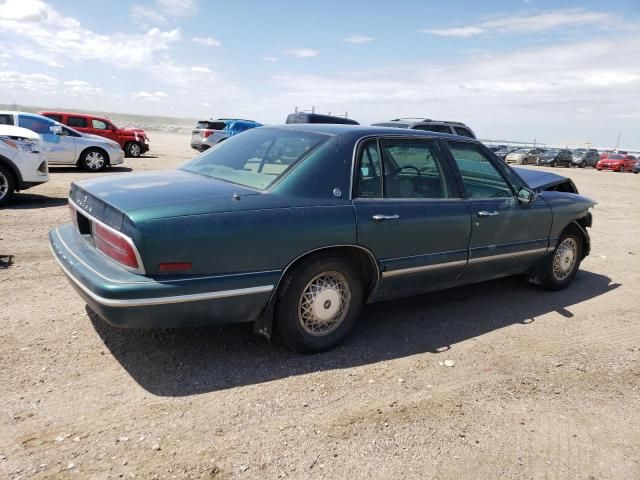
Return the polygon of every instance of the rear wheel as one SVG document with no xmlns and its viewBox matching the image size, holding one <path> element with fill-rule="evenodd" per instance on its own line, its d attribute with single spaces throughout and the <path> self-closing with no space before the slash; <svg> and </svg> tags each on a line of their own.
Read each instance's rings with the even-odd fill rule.
<svg viewBox="0 0 640 480">
<path fill-rule="evenodd" d="M 105 169 L 107 165 L 107 161 L 106 154 L 100 150 L 95 148 L 92 148 L 85 151 L 82 155 L 80 162 L 82 168 L 88 171 L 101 171 Z"/>
<path fill-rule="evenodd" d="M 139 143 L 135 142 L 128 142 L 125 147 L 125 153 L 127 157 L 131 157 L 136 158 L 140 156 L 142 152 L 142 149 Z"/>
<path fill-rule="evenodd" d="M 582 236 L 576 227 L 569 227 L 561 236 L 553 252 L 542 261 L 540 284 L 544 288 L 552 290 L 560 290 L 567 287 L 576 275 L 583 257 L 584 248 Z"/>
<path fill-rule="evenodd" d="M 15 188 L 15 180 L 13 174 L 4 166 L 0 165 L 0 205 L 3 205 L 9 201 L 13 195 Z"/>
<path fill-rule="evenodd" d="M 355 324 L 360 313 L 363 301 L 363 288 L 360 276 L 354 266 L 337 255 L 316 257 L 293 268 L 283 280 L 276 304 L 276 325 L 281 338 L 288 347 L 295 351 L 308 353 L 321 351 L 331 348 L 344 339 Z"/>
</svg>

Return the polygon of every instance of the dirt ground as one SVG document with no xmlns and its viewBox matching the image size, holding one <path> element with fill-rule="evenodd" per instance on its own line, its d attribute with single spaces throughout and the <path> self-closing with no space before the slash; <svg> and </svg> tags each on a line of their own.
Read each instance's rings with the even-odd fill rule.
<svg viewBox="0 0 640 480">
<path fill-rule="evenodd" d="M 573 178 L 582 193 L 598 199 L 592 234 L 592 251 L 570 289 L 552 294 L 511 278 L 366 307 L 355 333 L 338 349 L 315 356 L 299 356 L 253 335 L 249 326 L 150 332 L 114 329 L 89 313 L 54 261 L 46 240 L 49 228 L 68 222 L 66 198 L 70 182 L 90 175 L 71 168 L 55 168 L 50 182 L 19 195 L 15 203 L 0 212 L 0 477 L 14 479 L 105 478 L 218 478 L 519 479 L 640 479 L 640 214 L 636 195 L 640 188 L 640 175 L 598 172 L 592 169 L 557 169 Z M 192 156 L 187 135 L 153 134 L 151 152 L 146 158 L 130 159 L 117 172 L 173 168 Z"/>
</svg>

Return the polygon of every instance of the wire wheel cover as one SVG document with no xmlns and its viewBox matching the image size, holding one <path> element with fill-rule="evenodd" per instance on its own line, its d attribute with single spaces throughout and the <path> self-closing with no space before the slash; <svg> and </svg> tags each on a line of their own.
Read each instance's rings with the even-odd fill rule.
<svg viewBox="0 0 640 480">
<path fill-rule="evenodd" d="M 346 277 L 338 272 L 332 271 L 322 273 L 316 276 L 306 285 L 300 298 L 298 310 L 298 318 L 302 327 L 306 333 L 316 336 L 324 336 L 336 330 L 343 322 L 348 312 L 351 299 L 351 291 Z"/>
<path fill-rule="evenodd" d="M 556 280 L 561 281 L 565 280 L 572 272 L 577 261 L 578 249 L 577 241 L 573 238 L 570 237 L 563 240 L 556 250 L 553 260 L 553 275 Z"/>
</svg>

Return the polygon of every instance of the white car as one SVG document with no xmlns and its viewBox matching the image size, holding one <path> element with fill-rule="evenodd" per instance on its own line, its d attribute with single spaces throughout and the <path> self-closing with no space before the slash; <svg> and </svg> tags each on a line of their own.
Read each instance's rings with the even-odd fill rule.
<svg viewBox="0 0 640 480">
<path fill-rule="evenodd" d="M 40 136 L 31 130 L 14 126 L 0 125 L 0 206 L 9 201 L 15 191 L 24 190 L 43 183 L 49 180 L 47 163 Z"/>
<path fill-rule="evenodd" d="M 83 133 L 46 117 L 32 113 L 12 111 L 0 111 L 0 124 L 19 126 L 34 131 L 40 135 L 46 152 L 49 165 L 74 165 L 89 171 L 99 171 L 104 169 L 108 166 L 122 164 L 124 160 L 124 153 L 119 144 L 104 137 Z"/>
</svg>

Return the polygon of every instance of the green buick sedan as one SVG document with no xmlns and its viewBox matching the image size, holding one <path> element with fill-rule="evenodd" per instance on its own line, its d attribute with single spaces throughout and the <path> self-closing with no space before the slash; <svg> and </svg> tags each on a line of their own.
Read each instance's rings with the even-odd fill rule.
<svg viewBox="0 0 640 480">
<path fill-rule="evenodd" d="M 52 251 L 74 288 L 100 317 L 118 327 L 165 328 L 253 321 L 255 331 L 270 338 L 273 330 L 293 351 L 314 352 L 331 348 L 352 330 L 363 304 L 519 274 L 532 283 L 554 291 L 566 287 L 573 279 L 583 258 L 589 253 L 592 200 L 579 195 L 570 179 L 539 171 L 510 168 L 477 140 L 425 131 L 341 125 L 292 125 L 255 128 L 222 142 L 176 170 L 101 177 L 72 183 L 70 193 L 71 222 L 49 232 Z"/>
</svg>

